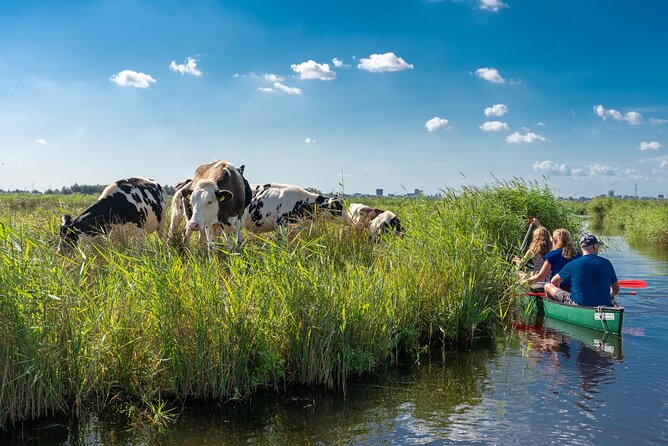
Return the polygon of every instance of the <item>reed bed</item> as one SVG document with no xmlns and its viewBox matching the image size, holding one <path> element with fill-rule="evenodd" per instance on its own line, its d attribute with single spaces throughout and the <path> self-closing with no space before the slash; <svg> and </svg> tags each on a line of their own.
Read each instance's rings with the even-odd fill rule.
<svg viewBox="0 0 668 446">
<path fill-rule="evenodd" d="M 649 245 L 668 246 L 668 200 L 621 199 L 605 197 L 592 200 L 587 207 L 587 212 L 593 227 L 600 230 L 615 231 L 622 231 L 630 242 Z"/>
<path fill-rule="evenodd" d="M 60 412 L 73 413 L 110 407 L 145 412 L 155 418 L 164 413 L 164 401 L 182 401 L 188 398 L 223 400 L 242 398 L 259 388 L 282 388 L 293 383 L 345 388 L 347 379 L 381 366 L 419 360 L 420 353 L 430 346 L 468 346 L 475 337 L 487 336 L 504 321 L 515 289 L 515 272 L 508 259 L 517 253 L 530 215 L 539 217 L 547 226 L 577 228 L 577 220 L 544 188 L 517 181 L 447 192 L 443 199 L 383 200 L 370 203 L 394 210 L 401 218 L 407 235 L 374 241 L 366 231 L 335 221 L 321 220 L 292 227 L 289 234 L 249 237 L 237 251 L 210 257 L 194 248 L 187 255 L 169 248 L 157 234 L 141 239 L 104 236 L 64 257 L 55 252 L 60 213 L 76 213 L 96 199 L 40 197 L 0 196 L 0 397 L 0 422 L 3 426 Z"/>
</svg>

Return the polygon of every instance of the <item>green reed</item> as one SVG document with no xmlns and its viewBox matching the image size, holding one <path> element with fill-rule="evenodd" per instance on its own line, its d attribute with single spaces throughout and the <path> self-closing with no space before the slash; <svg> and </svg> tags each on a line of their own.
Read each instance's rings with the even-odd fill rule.
<svg viewBox="0 0 668 446">
<path fill-rule="evenodd" d="M 24 214 L 15 204 L 24 197 L 0 197 L 0 209 L 15 209 L 2 215 L 0 222 L 0 355 L 1 359 L 0 421 L 3 425 L 59 412 L 110 407 L 141 408 L 163 422 L 172 416 L 163 403 L 190 398 L 222 400 L 242 398 L 260 387 L 280 388 L 295 383 L 345 388 L 348 377 L 368 372 L 381 365 L 417 360 L 426 347 L 468 345 L 477 337 L 487 336 L 504 320 L 515 288 L 515 272 L 508 259 L 517 253 L 530 215 L 538 216 L 546 225 L 574 227 L 576 221 L 546 189 L 518 181 L 446 192 L 443 199 L 371 201 L 380 207 L 392 209 L 401 219 L 407 235 L 373 240 L 366 231 L 337 221 L 323 219 L 298 225 L 281 235 L 249 236 L 237 251 L 210 256 L 197 250 L 194 240 L 187 255 L 169 248 L 157 234 L 144 238 L 103 236 L 63 257 L 55 252 L 60 213 L 77 213 L 95 199 L 63 203 L 52 197 L 42 197 Z"/>
<path fill-rule="evenodd" d="M 596 230 L 621 231 L 631 242 L 664 246 L 668 245 L 668 201 L 663 200 L 627 199 L 607 198 L 593 199 L 586 208 L 592 225 Z"/>
</svg>

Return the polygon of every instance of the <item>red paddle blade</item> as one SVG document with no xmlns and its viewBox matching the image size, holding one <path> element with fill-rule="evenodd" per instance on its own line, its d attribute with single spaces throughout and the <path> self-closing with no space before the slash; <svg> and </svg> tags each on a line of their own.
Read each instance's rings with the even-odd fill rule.
<svg viewBox="0 0 668 446">
<path fill-rule="evenodd" d="M 618 280 L 620 287 L 625 288 L 645 288 L 647 287 L 647 283 L 645 281 L 641 280 Z"/>
</svg>

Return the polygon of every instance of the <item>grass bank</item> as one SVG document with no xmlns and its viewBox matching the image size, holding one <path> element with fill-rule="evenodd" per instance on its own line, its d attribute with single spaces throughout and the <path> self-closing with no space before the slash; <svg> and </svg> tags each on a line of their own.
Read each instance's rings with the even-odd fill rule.
<svg viewBox="0 0 668 446">
<path fill-rule="evenodd" d="M 447 193 L 445 199 L 383 200 L 371 203 L 396 212 L 408 234 L 373 242 L 365 232 L 338 222 L 321 221 L 305 226 L 289 240 L 271 235 L 249 239 L 236 253 L 210 259 L 198 253 L 183 255 L 166 246 L 157 235 L 143 240 L 104 238 L 64 258 L 55 252 L 60 213 L 77 213 L 96 198 L 0 196 L 0 401 L 0 422 L 2 426 L 59 412 L 75 413 L 83 409 L 100 410 L 110 406 L 135 414 L 169 418 L 163 402 L 191 398 L 221 400 L 240 398 L 259 388 L 281 387 L 295 383 L 345 388 L 347 378 L 404 360 L 414 361 L 426 347 L 468 345 L 474 337 L 487 336 L 507 315 L 515 274 L 507 259 L 516 254 L 526 229 L 526 216 L 536 215 L 549 227 L 566 227 L 576 231 L 579 223 L 545 188 L 514 182 Z"/>
<path fill-rule="evenodd" d="M 594 229 L 613 231 L 621 231 L 631 242 L 652 245 L 668 246 L 668 200 L 619 199 L 606 197 L 593 199 L 587 206 L 587 213 L 590 218 L 590 223 Z"/>
</svg>

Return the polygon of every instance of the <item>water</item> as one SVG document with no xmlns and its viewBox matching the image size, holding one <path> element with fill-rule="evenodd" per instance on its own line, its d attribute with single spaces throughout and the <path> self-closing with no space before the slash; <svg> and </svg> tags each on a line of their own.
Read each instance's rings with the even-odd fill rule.
<svg viewBox="0 0 668 446">
<path fill-rule="evenodd" d="M 257 394 L 243 404 L 189 404 L 176 422 L 162 432 L 145 428 L 133 428 L 117 418 L 99 418 L 88 415 L 77 421 L 62 418 L 20 427 L 1 439 L 0 444 L 72 445 L 79 444 L 127 445 L 161 444 L 190 445 L 245 444 L 547 444 L 589 445 L 594 444 L 668 444 L 668 309 L 668 257 L 659 250 L 642 254 L 628 248 L 621 238 L 611 237 L 607 242 L 618 249 L 602 253 L 613 262 L 621 279 L 645 279 L 649 285 L 635 296 L 621 294 L 617 301 L 626 307 L 624 335 L 620 338 L 545 319 L 541 328 L 523 326 L 495 344 L 468 352 L 448 352 L 442 357 L 438 352 L 415 367 L 351 381 L 345 398 L 341 393 L 307 389 L 292 389 L 287 396 L 269 392 Z"/>
</svg>

